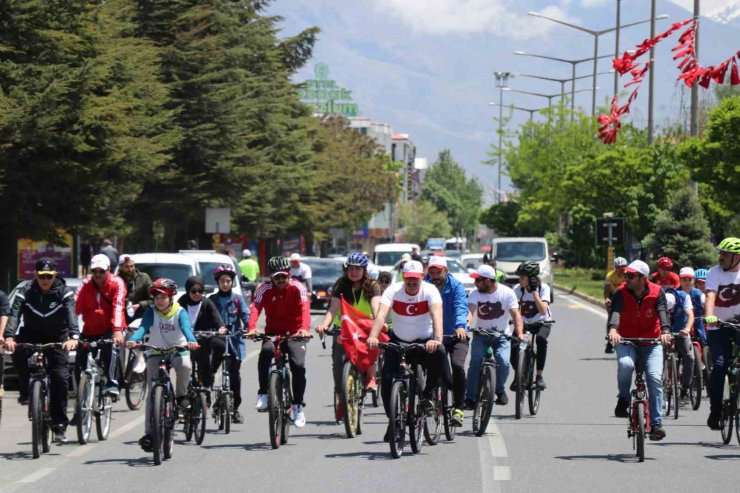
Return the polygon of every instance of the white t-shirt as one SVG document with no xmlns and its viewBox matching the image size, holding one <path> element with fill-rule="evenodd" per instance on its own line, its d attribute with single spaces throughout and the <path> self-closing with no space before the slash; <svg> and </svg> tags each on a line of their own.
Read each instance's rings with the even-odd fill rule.
<svg viewBox="0 0 740 493">
<path fill-rule="evenodd" d="M 394 283 L 386 289 L 381 297 L 380 304 L 390 307 L 394 335 L 404 341 L 410 342 L 418 339 L 427 340 L 433 336 L 433 326 L 430 306 L 442 303 L 441 295 L 435 285 L 427 282 L 422 282 L 418 293 L 414 296 L 407 294 L 403 282 Z"/>
<path fill-rule="evenodd" d="M 290 276 L 298 279 L 302 282 L 308 279 L 312 278 L 312 272 L 310 267 L 305 263 L 301 262 L 297 268 L 290 267 Z"/>
<path fill-rule="evenodd" d="M 480 293 L 477 288 L 471 292 L 468 299 L 468 305 L 476 305 L 477 328 L 486 329 L 492 329 L 510 336 L 513 332 L 513 327 L 509 323 L 511 318 L 509 310 L 518 309 L 518 300 L 513 290 L 509 287 L 501 283 L 497 283 L 497 289 L 492 293 Z"/>
<path fill-rule="evenodd" d="M 519 303 L 520 312 L 524 322 L 531 322 L 551 318 L 551 314 L 548 305 L 547 312 L 544 316 L 540 314 L 535 303 L 533 294 L 525 289 L 523 292 L 521 286 L 517 284 L 514 288 L 514 292 Z M 551 301 L 550 287 L 546 284 L 541 284 L 539 290 L 540 298 L 549 304 Z"/>
<path fill-rule="evenodd" d="M 709 270 L 707 275 L 705 289 L 715 291 L 717 294 L 715 300 L 714 315 L 722 321 L 726 321 L 740 314 L 740 271 L 736 272 L 727 272 L 718 266 L 714 266 Z"/>
</svg>

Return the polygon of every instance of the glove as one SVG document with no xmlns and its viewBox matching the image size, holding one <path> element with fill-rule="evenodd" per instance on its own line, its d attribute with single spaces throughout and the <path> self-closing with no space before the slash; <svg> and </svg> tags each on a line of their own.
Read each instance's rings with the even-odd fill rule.
<svg viewBox="0 0 740 493">
<path fill-rule="evenodd" d="M 716 325 L 718 321 L 717 317 L 713 315 L 709 315 L 704 317 L 704 320 L 705 324 L 709 326 Z"/>
<path fill-rule="evenodd" d="M 527 287 L 527 291 L 531 293 L 538 290 L 540 286 L 540 279 L 537 277 L 529 277 L 529 283 Z"/>
</svg>

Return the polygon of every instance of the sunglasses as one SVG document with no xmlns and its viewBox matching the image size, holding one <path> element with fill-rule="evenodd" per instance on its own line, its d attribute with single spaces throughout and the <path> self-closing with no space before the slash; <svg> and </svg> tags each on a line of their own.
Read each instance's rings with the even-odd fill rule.
<svg viewBox="0 0 740 493">
<path fill-rule="evenodd" d="M 192 289 L 188 292 L 191 294 L 202 294 L 206 291 L 203 289 Z"/>
<path fill-rule="evenodd" d="M 285 274 L 277 274 L 272 276 L 272 278 L 276 280 L 283 280 L 287 279 L 288 276 Z"/>
<path fill-rule="evenodd" d="M 50 280 L 54 278 L 54 275 L 50 274 L 38 274 L 37 277 L 38 279 L 45 280 Z"/>
<path fill-rule="evenodd" d="M 625 274 L 625 276 L 627 279 L 632 280 L 636 278 L 641 278 L 642 276 L 641 274 L 633 273 L 629 273 Z"/>
<path fill-rule="evenodd" d="M 92 274 L 96 274 L 100 275 L 101 274 L 105 274 L 106 272 L 105 270 L 101 269 L 92 269 L 91 272 Z"/>
</svg>

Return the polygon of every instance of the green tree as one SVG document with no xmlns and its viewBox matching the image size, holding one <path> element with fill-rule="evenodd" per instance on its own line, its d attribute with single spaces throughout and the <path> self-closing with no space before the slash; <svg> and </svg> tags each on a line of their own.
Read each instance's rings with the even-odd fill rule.
<svg viewBox="0 0 740 493">
<path fill-rule="evenodd" d="M 680 266 L 693 266 L 697 267 L 710 265 L 716 257 L 713 246 L 709 241 L 710 232 L 709 225 L 698 200 L 691 188 L 684 188 L 676 192 L 666 211 L 661 211 L 656 218 L 653 230 L 642 242 L 645 247 L 657 255 L 666 255 L 670 257 Z"/>
<path fill-rule="evenodd" d="M 446 237 L 450 235 L 452 231 L 446 214 L 436 209 L 435 205 L 423 199 L 419 199 L 402 205 L 399 209 L 399 217 L 401 222 L 404 226 L 404 236 L 406 241 L 414 243 L 423 244 L 431 237 Z"/>
<path fill-rule="evenodd" d="M 428 170 L 421 189 L 420 198 L 433 204 L 437 210 L 446 215 L 453 234 L 462 236 L 473 237 L 477 227 L 482 199 L 482 187 L 475 178 L 468 179 L 464 170 L 459 164 L 455 162 L 449 150 L 445 149 L 439 153 L 437 160 Z"/>
<path fill-rule="evenodd" d="M 479 222 L 495 231 L 496 235 L 501 237 L 512 236 L 527 236 L 529 232 L 520 228 L 516 224 L 521 207 L 519 203 L 514 201 L 507 201 L 496 204 L 492 204 L 489 208 L 482 211 L 479 216 Z"/>
</svg>

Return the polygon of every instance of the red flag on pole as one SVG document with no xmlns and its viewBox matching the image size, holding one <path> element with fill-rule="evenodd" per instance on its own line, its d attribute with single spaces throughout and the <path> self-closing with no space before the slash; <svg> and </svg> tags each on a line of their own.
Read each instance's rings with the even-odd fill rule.
<svg viewBox="0 0 740 493">
<path fill-rule="evenodd" d="M 379 355 L 379 349 L 369 349 L 366 343 L 372 327 L 373 319 L 364 314 L 348 303 L 342 297 L 341 302 L 342 315 L 341 313 L 341 330 L 340 341 L 345 351 L 346 356 L 360 372 L 365 372 L 377 359 Z M 389 338 L 386 333 L 381 333 L 378 338 L 382 342 L 388 342 Z"/>
</svg>

